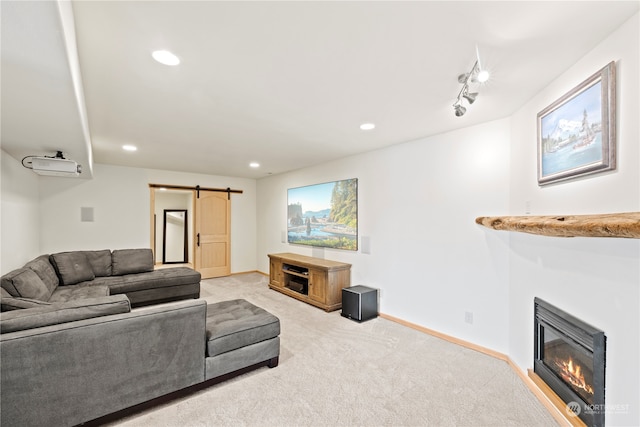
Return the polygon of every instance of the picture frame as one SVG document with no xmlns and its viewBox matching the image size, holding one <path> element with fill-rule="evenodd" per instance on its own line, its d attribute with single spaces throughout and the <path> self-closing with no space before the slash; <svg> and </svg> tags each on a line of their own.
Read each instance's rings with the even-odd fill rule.
<svg viewBox="0 0 640 427">
<path fill-rule="evenodd" d="M 287 243 L 294 244 L 355 251 L 358 251 L 358 239 L 357 192 L 358 182 L 357 178 L 348 179 L 287 189 Z"/>
<path fill-rule="evenodd" d="M 616 169 L 616 93 L 615 62 L 612 61 L 539 113 L 537 119 L 538 184 L 541 186 Z"/>
</svg>

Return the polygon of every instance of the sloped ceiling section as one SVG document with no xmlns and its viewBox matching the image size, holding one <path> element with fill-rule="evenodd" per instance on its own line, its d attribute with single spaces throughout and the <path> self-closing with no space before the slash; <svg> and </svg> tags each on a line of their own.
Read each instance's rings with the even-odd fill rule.
<svg viewBox="0 0 640 427">
<path fill-rule="evenodd" d="M 96 163 L 251 178 L 285 172 L 510 116 L 638 11 L 640 1 L 153 1 L 1 1 L 2 87 L 2 148 L 18 160 L 27 155 L 54 155 L 58 149 L 84 166 L 83 177 L 91 177 L 92 154 Z M 470 70 L 476 58 L 476 48 L 493 77 L 478 89 L 479 97 L 463 117 L 455 117 L 452 105 L 461 87 L 457 76 Z M 152 50 L 170 49 L 183 60 L 178 67 L 168 67 L 152 61 Z M 364 122 L 375 122 L 375 130 L 363 132 L 358 127 Z M 126 143 L 138 146 L 136 153 L 122 151 Z M 260 162 L 261 168 L 250 169 L 249 162 Z"/>
<path fill-rule="evenodd" d="M 70 3 L 51 1 L 3 1 L 0 6 L 1 20 L 1 94 L 0 105 L 2 116 L 0 139 L 2 149 L 19 161 L 26 156 L 53 156 L 58 151 L 63 151 L 65 158 L 73 160 L 82 166 L 81 178 L 92 178 L 92 154 L 83 96 L 81 79 L 75 46 L 74 26 Z"/>
</svg>

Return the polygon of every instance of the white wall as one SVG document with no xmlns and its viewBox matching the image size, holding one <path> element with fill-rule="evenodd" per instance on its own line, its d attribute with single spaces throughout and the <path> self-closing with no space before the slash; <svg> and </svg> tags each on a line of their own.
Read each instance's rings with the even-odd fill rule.
<svg viewBox="0 0 640 427">
<path fill-rule="evenodd" d="M 31 171 L 21 166 L 20 162 L 9 155 L 4 150 L 0 150 L 1 171 L 0 175 L 1 183 L 0 199 L 1 203 L 0 216 L 0 274 L 4 274 L 14 269 L 22 267 L 25 263 L 39 255 L 39 223 L 38 176 Z"/>
<path fill-rule="evenodd" d="M 256 233 L 255 180 L 227 177 L 95 164 L 93 180 L 45 177 L 40 184 L 40 252 L 45 253 L 83 249 L 107 249 L 150 247 L 150 183 L 158 184 L 240 189 L 244 194 L 231 194 L 231 265 L 233 273 L 255 270 L 256 260 Z M 80 207 L 94 207 L 94 222 L 80 222 Z"/>
<path fill-rule="evenodd" d="M 577 214 L 640 211 L 640 136 L 638 123 L 640 90 L 639 85 L 639 21 L 638 14 L 512 116 L 512 130 L 510 212 L 523 215 L 526 201 L 530 201 L 532 214 Z M 633 239 L 576 238 L 567 239 L 512 233 L 510 237 L 509 336 L 509 355 L 523 370 L 533 366 L 533 297 L 538 296 L 598 328 L 604 330 L 607 336 L 606 401 L 607 405 L 622 405 L 622 409 L 612 409 L 605 414 L 606 425 L 640 425 L 639 401 L 640 367 L 640 241 Z M 617 142 L 618 166 L 616 171 L 551 186 L 538 187 L 536 183 L 536 115 L 541 110 L 612 60 L 617 62 Z"/>
<path fill-rule="evenodd" d="M 509 177 L 509 121 L 505 119 L 340 160 L 317 167 L 258 180 L 258 268 L 264 272 L 268 271 L 267 254 L 286 251 L 352 263 L 352 284 L 362 284 L 380 289 L 380 308 L 381 312 L 507 353 L 508 251 L 507 236 L 483 231 L 474 222 L 476 216 L 505 213 L 508 209 Z M 287 188 L 347 178 L 358 178 L 358 209 L 359 235 L 370 238 L 371 254 L 326 249 L 322 250 L 282 243 L 286 228 Z M 464 322 L 466 310 L 473 313 L 474 324 Z"/>
<path fill-rule="evenodd" d="M 69 178 L 43 177 L 40 187 L 40 215 L 41 229 L 40 248 L 42 253 L 51 253 L 74 250 L 93 250 L 149 247 L 150 220 L 150 199 L 145 170 L 139 169 L 94 165 L 94 179 L 89 180 Z M 94 208 L 94 222 L 81 222 L 81 207 Z"/>
</svg>

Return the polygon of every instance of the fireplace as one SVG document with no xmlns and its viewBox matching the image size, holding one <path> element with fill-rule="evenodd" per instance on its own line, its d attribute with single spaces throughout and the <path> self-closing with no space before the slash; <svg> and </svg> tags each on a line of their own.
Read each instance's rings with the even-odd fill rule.
<svg viewBox="0 0 640 427">
<path fill-rule="evenodd" d="M 535 328 L 534 333 L 534 371 L 567 405 L 567 410 L 573 411 L 572 416 L 577 416 L 589 426 L 604 426 L 605 404 L 605 372 L 606 338 L 604 332 L 593 327 L 539 298 L 535 298 L 534 305 Z"/>
</svg>

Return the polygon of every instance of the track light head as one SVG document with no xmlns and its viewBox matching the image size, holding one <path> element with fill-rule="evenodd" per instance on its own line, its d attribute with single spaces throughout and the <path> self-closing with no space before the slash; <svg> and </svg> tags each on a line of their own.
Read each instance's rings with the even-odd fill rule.
<svg viewBox="0 0 640 427">
<path fill-rule="evenodd" d="M 473 67 L 471 71 L 467 73 L 461 74 L 458 77 L 458 82 L 462 84 L 475 83 L 483 83 L 488 81 L 490 75 L 488 71 L 480 68 L 480 67 L 477 61 Z"/>
<path fill-rule="evenodd" d="M 463 116 L 466 112 L 466 108 L 459 104 L 454 104 L 454 108 L 455 114 L 458 118 L 459 117 Z"/>
<path fill-rule="evenodd" d="M 477 92 L 471 93 L 465 92 L 463 95 L 463 97 L 467 100 L 469 104 L 473 104 L 475 101 L 478 95 L 478 93 Z"/>
</svg>

